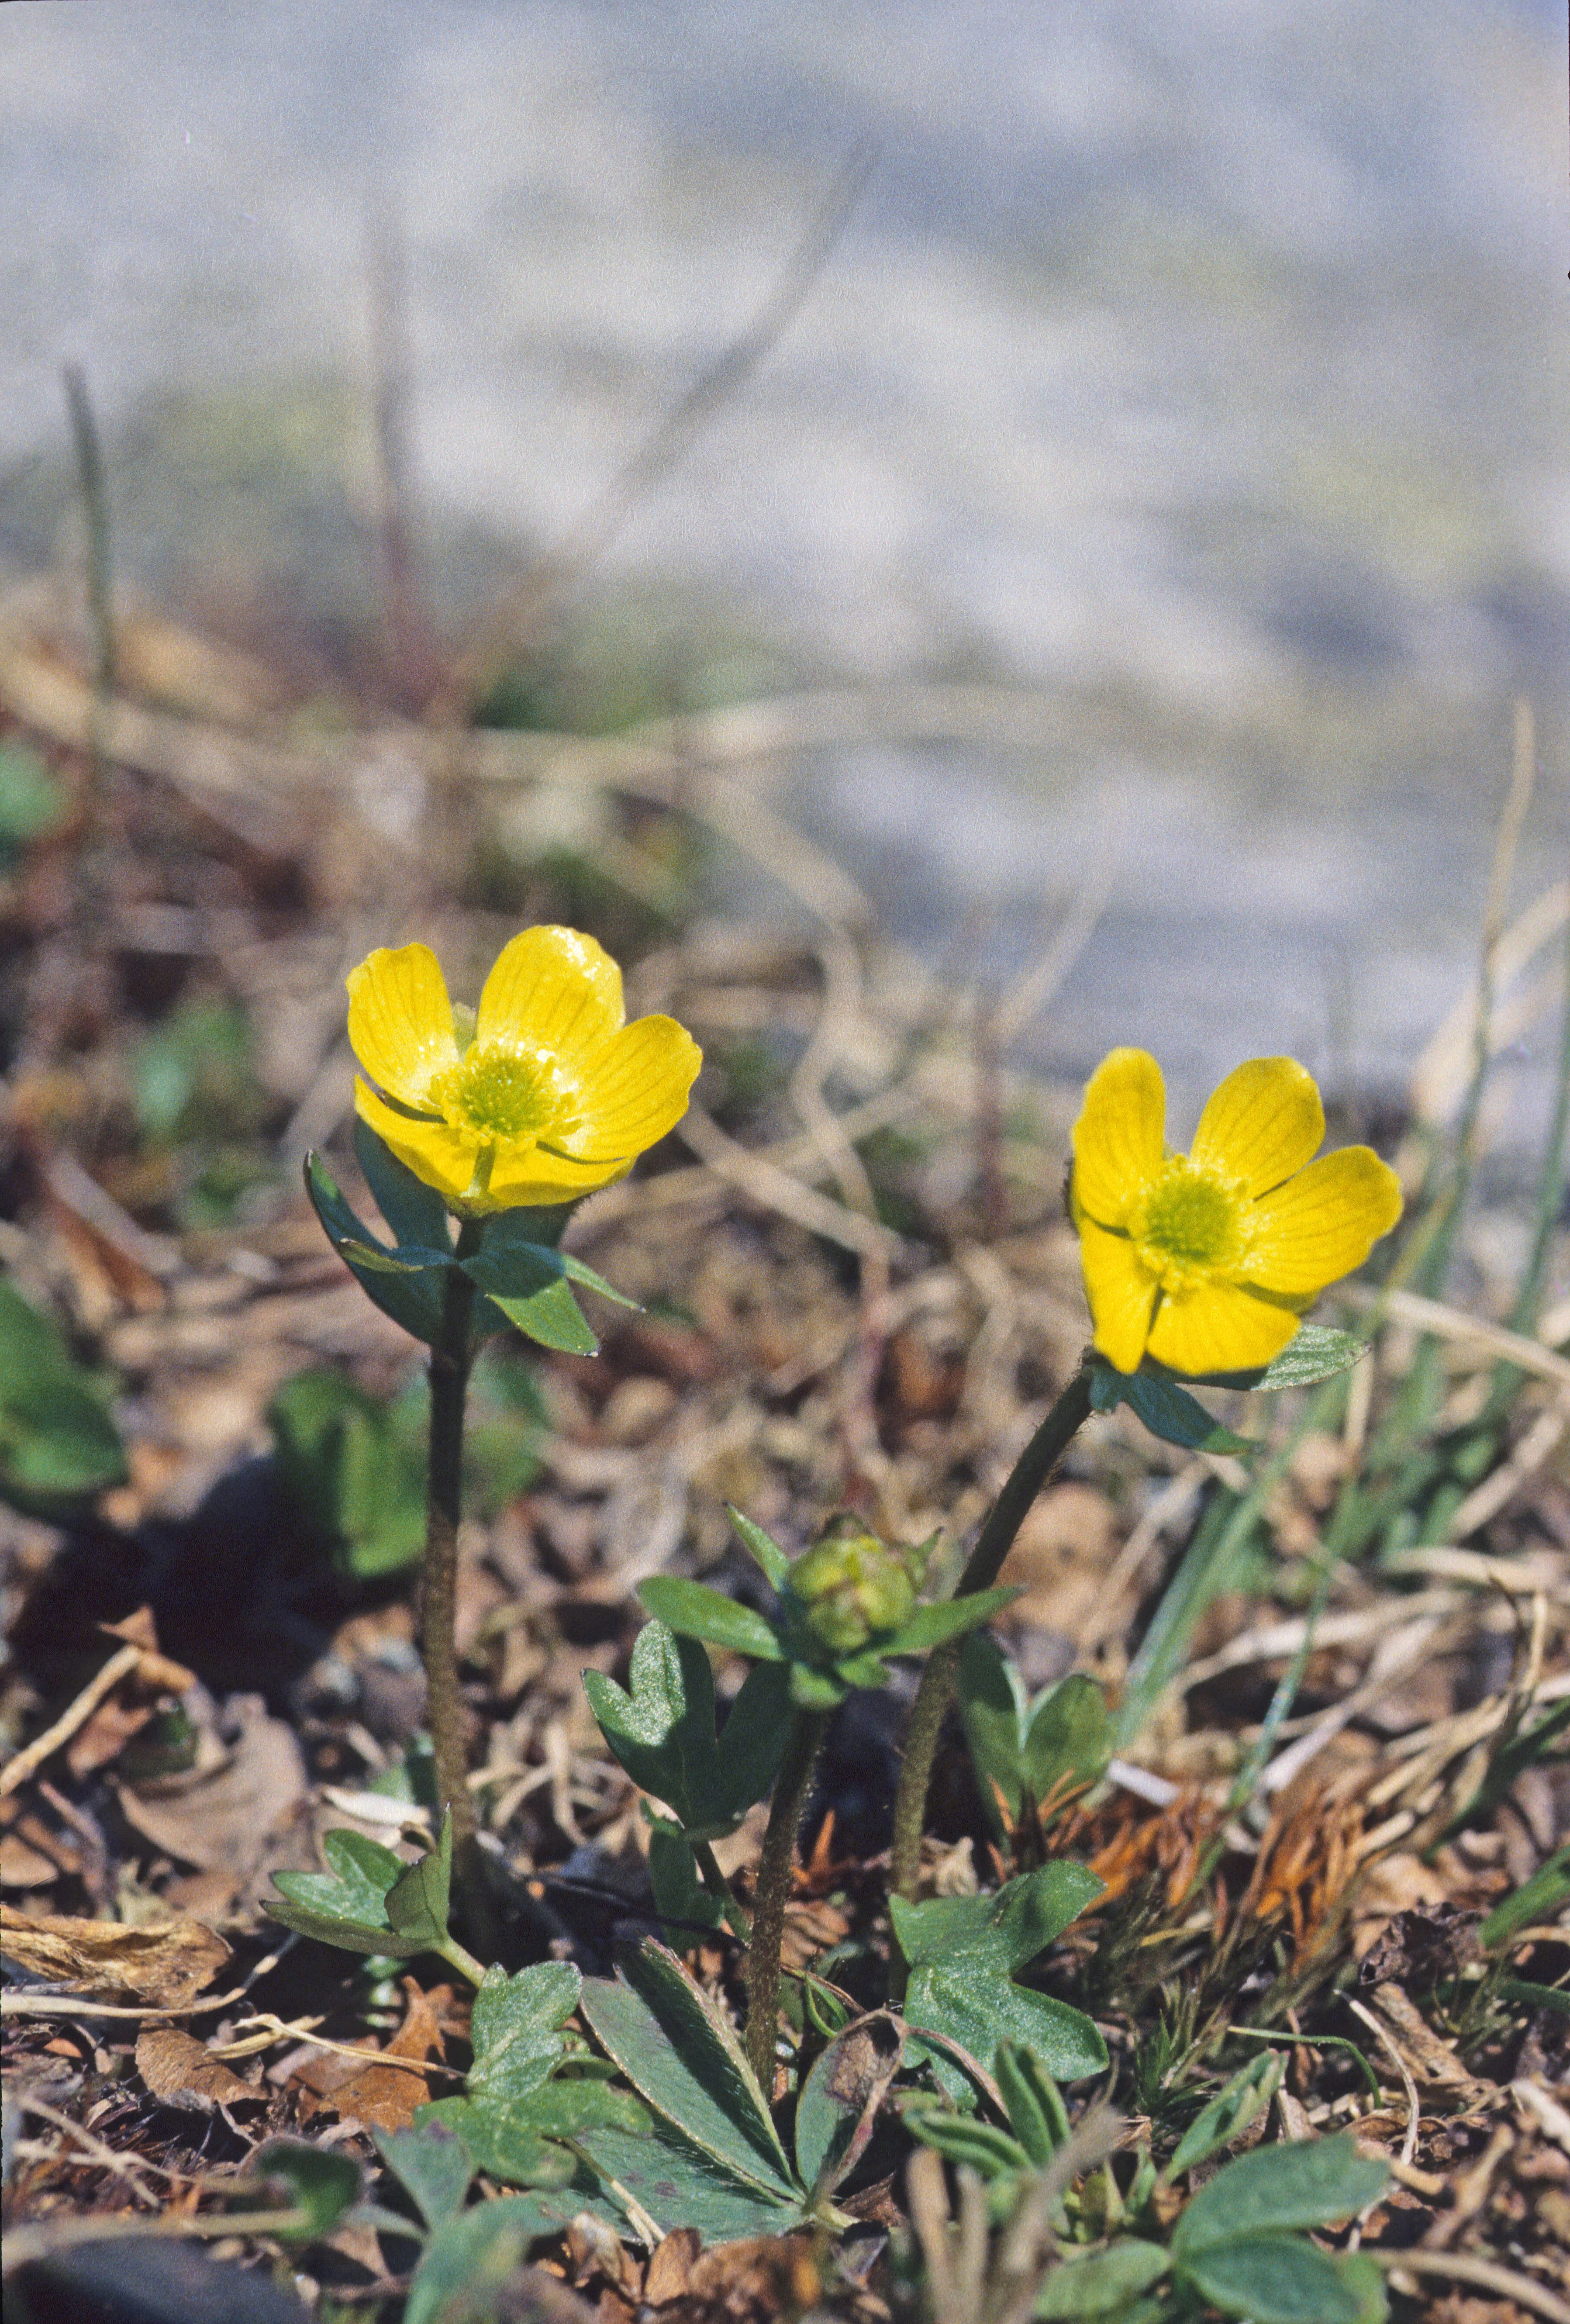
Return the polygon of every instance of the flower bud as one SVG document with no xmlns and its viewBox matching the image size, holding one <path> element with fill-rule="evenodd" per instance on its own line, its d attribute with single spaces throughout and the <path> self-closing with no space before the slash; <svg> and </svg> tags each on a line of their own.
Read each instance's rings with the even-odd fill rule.
<svg viewBox="0 0 1570 2324">
<path fill-rule="evenodd" d="M 874 1637 L 897 1630 L 909 1618 L 915 1606 L 919 1567 L 911 1552 L 888 1545 L 854 1524 L 843 1520 L 792 1564 L 791 1586 L 807 1609 L 807 1627 L 817 1641 L 835 1655 L 855 1652 Z"/>
</svg>

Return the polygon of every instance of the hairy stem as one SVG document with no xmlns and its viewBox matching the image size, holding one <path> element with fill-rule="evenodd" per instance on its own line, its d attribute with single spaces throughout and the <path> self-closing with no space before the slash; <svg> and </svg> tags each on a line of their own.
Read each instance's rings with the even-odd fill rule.
<svg viewBox="0 0 1570 2324">
<path fill-rule="evenodd" d="M 748 2009 L 743 2039 L 747 2057 L 767 2101 L 771 2097 L 782 1934 L 795 1840 L 828 1717 L 827 1712 L 798 1711 L 774 1790 L 759 1865 L 748 1967 Z"/>
<path fill-rule="evenodd" d="M 1090 1411 L 1090 1363 L 1084 1361 L 1017 1461 L 983 1527 L 956 1588 L 956 1595 L 966 1595 L 993 1587 L 1028 1510 Z M 904 1761 L 895 1797 L 891 1874 L 891 1892 L 908 1899 L 914 1895 L 931 1770 L 962 1646 L 956 1638 L 935 1648 L 928 1656 L 910 1716 Z"/>
<path fill-rule="evenodd" d="M 456 1645 L 456 1600 L 465 1406 L 472 1357 L 471 1338 L 476 1288 L 459 1267 L 446 1270 L 440 1338 L 432 1346 L 429 1362 L 429 1442 L 426 1545 L 420 1597 L 420 1643 L 428 1685 L 427 1718 L 431 1738 L 439 1812 L 450 1809 L 453 1820 L 455 1869 L 471 1919 L 485 1911 L 475 1904 L 481 1888 L 475 1841 L 476 1819 L 469 1788 Z M 479 1228 L 465 1221 L 458 1235 L 457 1256 L 467 1257 L 478 1246 Z"/>
</svg>

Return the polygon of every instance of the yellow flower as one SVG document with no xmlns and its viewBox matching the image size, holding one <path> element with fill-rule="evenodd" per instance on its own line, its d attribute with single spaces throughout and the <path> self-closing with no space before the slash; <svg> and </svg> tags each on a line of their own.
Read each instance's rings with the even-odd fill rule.
<svg viewBox="0 0 1570 2324">
<path fill-rule="evenodd" d="M 436 955 L 422 943 L 374 951 L 347 978 L 349 1040 L 368 1080 L 356 1080 L 356 1110 L 404 1165 L 461 1216 L 519 1206 L 563 1204 L 625 1176 L 636 1157 L 667 1133 L 685 1112 L 702 1054 L 685 1029 L 667 1016 L 650 1016 L 625 1025 L 621 971 L 594 938 L 565 927 L 537 925 L 511 939 L 490 971 L 476 1013 L 453 1006 Z"/>
<path fill-rule="evenodd" d="M 1145 1051 L 1122 1047 L 1110 1053 L 1090 1078 L 1074 1131 L 1071 1199 L 1097 1350 L 1120 1371 L 1133 1372 L 1146 1353 L 1173 1370 L 1191 1374 L 1251 1370 L 1267 1364 L 1293 1338 L 1300 1313 L 1324 1287 L 1361 1265 L 1374 1242 L 1395 1224 L 1403 1205 L 1396 1176 L 1369 1148 L 1351 1146 L 1313 1159 L 1325 1134 L 1319 1091 L 1304 1067 L 1288 1057 L 1257 1058 L 1236 1068 L 1209 1097 L 1188 1156 L 1174 1153 L 1164 1143 L 1165 1091 L 1159 1066 Z"/>
</svg>

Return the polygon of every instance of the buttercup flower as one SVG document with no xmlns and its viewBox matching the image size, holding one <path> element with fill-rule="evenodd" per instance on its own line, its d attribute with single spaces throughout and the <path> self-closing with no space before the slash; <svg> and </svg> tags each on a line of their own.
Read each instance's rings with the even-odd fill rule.
<svg viewBox="0 0 1570 2324">
<path fill-rule="evenodd" d="M 1120 1371 L 1133 1372 L 1146 1353 L 1172 1370 L 1190 1374 L 1250 1370 L 1267 1364 L 1295 1335 L 1301 1312 L 1323 1288 L 1359 1266 L 1401 1214 L 1401 1197 L 1395 1174 L 1368 1147 L 1351 1147 L 1313 1159 L 1325 1134 L 1325 1117 L 1317 1088 L 1305 1068 L 1289 1057 L 1260 1058 L 1241 1065 L 1220 1084 L 1205 1106 L 1189 1155 L 1173 1153 L 1164 1143 L 1165 1091 L 1159 1066 L 1145 1051 L 1122 1047 L 1110 1053 L 1090 1078 L 1074 1131 L 1071 1209 L 1081 1237 L 1084 1276 L 1097 1350 Z"/>
<path fill-rule="evenodd" d="M 625 1024 L 621 970 L 594 938 L 562 927 L 539 926 L 525 929 L 504 946 L 485 983 L 476 1012 L 453 1005 L 435 954 L 422 943 L 374 951 L 348 976 L 348 1038 L 366 1077 L 356 1081 L 356 1110 L 406 1167 L 460 1215 L 477 1215 L 515 1206 L 562 1204 L 616 1180 L 683 1116 L 702 1054 L 684 1028 L 660 1014 Z"/>
</svg>

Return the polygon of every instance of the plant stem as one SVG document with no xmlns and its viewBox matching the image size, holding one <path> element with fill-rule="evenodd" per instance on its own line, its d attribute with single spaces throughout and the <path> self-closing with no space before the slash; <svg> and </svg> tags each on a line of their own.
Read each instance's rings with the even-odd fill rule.
<svg viewBox="0 0 1570 2324">
<path fill-rule="evenodd" d="M 704 1886 L 719 1904 L 728 1927 L 744 1943 L 750 1942 L 751 1928 L 746 1914 L 737 1901 L 714 1852 L 711 1843 L 706 1841 L 695 1844 L 694 1855 Z"/>
<path fill-rule="evenodd" d="M 449 1933 L 444 1945 L 437 1949 L 443 1959 L 477 1988 L 483 1982 L 486 1972 L 483 1964 Z"/>
<path fill-rule="evenodd" d="M 481 1884 L 475 1849 L 476 1813 L 468 1785 L 456 1645 L 456 1592 L 462 1489 L 462 1455 L 466 1396 L 472 1358 L 471 1335 L 476 1288 L 462 1269 L 455 1266 L 446 1271 L 440 1337 L 431 1348 L 427 1532 L 420 1601 L 420 1642 L 428 1684 L 427 1718 L 431 1738 L 439 1813 L 450 1809 L 453 1819 L 455 1868 L 472 1921 Z M 456 1255 L 466 1258 L 478 1247 L 479 1225 L 466 1220 L 460 1228 Z"/>
<path fill-rule="evenodd" d="M 1091 1368 L 1087 1355 L 1017 1461 L 982 1529 L 954 1594 L 966 1595 L 993 1587 L 1031 1503 L 1052 1473 L 1090 1410 Z M 895 1797 L 891 1872 L 891 1892 L 909 1899 L 914 1895 L 931 1770 L 963 1642 L 956 1638 L 934 1649 L 928 1659 L 909 1719 L 904 1761 Z"/>
<path fill-rule="evenodd" d="M 745 2051 L 767 2104 L 771 2096 L 782 1934 L 795 1840 L 829 1714 L 825 1711 L 797 1711 L 784 1759 L 775 1784 L 758 1871 L 748 1968 L 748 2010 L 743 2037 Z"/>
</svg>

